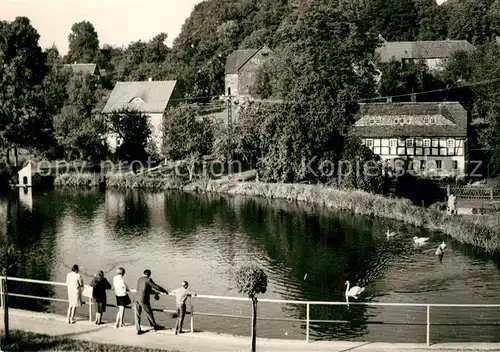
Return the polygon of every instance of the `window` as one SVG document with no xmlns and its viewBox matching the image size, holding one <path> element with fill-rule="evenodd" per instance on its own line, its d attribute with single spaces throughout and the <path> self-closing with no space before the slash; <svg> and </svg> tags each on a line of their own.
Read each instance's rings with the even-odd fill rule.
<svg viewBox="0 0 500 352">
<path fill-rule="evenodd" d="M 430 124 L 436 124 L 436 118 L 435 117 L 431 117 L 430 120 Z"/>
<path fill-rule="evenodd" d="M 423 145 L 425 148 L 429 148 L 431 145 L 431 140 L 429 139 L 423 139 Z"/>
<path fill-rule="evenodd" d="M 394 124 L 398 124 L 399 123 L 399 119 L 397 118 L 394 119 Z"/>
<path fill-rule="evenodd" d="M 425 169 L 425 160 L 420 160 L 420 169 L 423 170 Z"/>
<path fill-rule="evenodd" d="M 381 150 L 381 154 L 384 155 L 389 155 L 390 153 L 389 147 L 382 147 Z"/>
<path fill-rule="evenodd" d="M 381 146 L 384 147 L 388 147 L 389 145 L 389 140 L 387 139 L 382 139 L 381 142 Z"/>
<path fill-rule="evenodd" d="M 405 122 L 406 124 L 410 124 L 411 122 L 411 121 L 410 117 L 407 117 Z"/>
<path fill-rule="evenodd" d="M 232 88 L 228 87 L 228 93 L 227 91 L 228 96 L 231 96 L 231 89 Z"/>
<path fill-rule="evenodd" d="M 454 148 L 455 146 L 455 140 L 453 139 L 448 139 L 446 143 L 448 149 L 449 148 Z"/>
<path fill-rule="evenodd" d="M 374 139 L 374 146 L 376 147 L 380 147 L 381 143 L 381 140 L 379 139 Z"/>
<path fill-rule="evenodd" d="M 375 119 L 373 118 L 369 118 L 368 120 L 368 124 L 372 125 L 373 124 L 375 123 Z"/>
<path fill-rule="evenodd" d="M 447 143 L 446 139 L 440 139 L 439 142 L 439 146 L 442 148 L 446 147 L 446 143 Z"/>
<path fill-rule="evenodd" d="M 423 142 L 421 138 L 417 138 L 416 140 L 415 138 L 415 146 L 417 147 L 421 147 L 423 146 L 422 142 Z"/>
<path fill-rule="evenodd" d="M 370 148 L 374 147 L 373 146 L 373 139 L 366 139 L 366 146 Z"/>
<path fill-rule="evenodd" d="M 424 124 L 429 124 L 430 120 L 428 117 L 424 117 L 423 120 Z"/>
<path fill-rule="evenodd" d="M 418 146 L 415 150 L 415 155 L 419 155 L 419 156 L 423 155 L 423 148 L 419 147 Z"/>
<path fill-rule="evenodd" d="M 436 168 L 438 169 L 442 169 L 442 161 L 440 160 L 436 160 Z"/>
<path fill-rule="evenodd" d="M 437 139 L 432 139 L 432 147 L 434 148 L 438 148 L 439 146 L 439 140 Z"/>
<path fill-rule="evenodd" d="M 452 168 L 453 170 L 457 170 L 458 168 L 458 161 L 454 160 L 452 162 Z"/>
<path fill-rule="evenodd" d="M 440 148 L 439 151 L 440 155 L 445 156 L 447 155 L 447 148 Z"/>
<path fill-rule="evenodd" d="M 397 140 L 395 139 L 390 139 L 390 144 L 388 145 L 392 148 L 398 147 L 397 146 Z"/>
<path fill-rule="evenodd" d="M 381 125 L 379 124 L 381 124 L 381 117 L 377 117 L 376 119 L 375 117 L 375 124 Z"/>
<path fill-rule="evenodd" d="M 414 144 L 414 140 L 412 139 L 406 139 L 406 147 L 413 148 Z"/>
</svg>

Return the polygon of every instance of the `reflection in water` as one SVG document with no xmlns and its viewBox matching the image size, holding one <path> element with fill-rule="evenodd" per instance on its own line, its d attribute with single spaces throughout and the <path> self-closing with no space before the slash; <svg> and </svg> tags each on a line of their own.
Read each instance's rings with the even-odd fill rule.
<svg viewBox="0 0 500 352">
<path fill-rule="evenodd" d="M 8 206 L 12 222 L 9 233 L 15 234 L 18 244 L 29 252 L 16 275 L 47 280 L 62 281 L 72 264 L 79 263 L 86 284 L 99 268 L 111 279 L 115 269 L 121 265 L 127 269 L 126 279 L 132 287 L 145 268 L 151 269 L 155 280 L 167 288 L 178 287 L 182 280 L 188 280 L 192 288 L 201 293 L 220 295 L 239 295 L 233 290 L 232 271 L 239 264 L 253 262 L 263 267 L 270 281 L 266 298 L 344 302 L 345 280 L 367 288 L 358 301 L 365 302 L 473 303 L 496 303 L 500 295 L 500 275 L 498 262 L 478 253 L 469 253 L 471 248 L 447 240 L 448 247 L 441 263 L 435 258 L 435 248 L 445 238 L 438 234 L 427 233 L 398 223 L 343 213 L 337 214 L 318 208 L 287 202 L 174 192 L 152 193 L 137 191 L 58 190 L 34 197 L 33 212 L 26 215 L 12 211 L 14 201 L 0 200 L 0 210 Z M 335 320 L 336 323 L 311 323 L 312 335 L 323 338 L 404 341 L 420 341 L 425 338 L 425 329 L 415 323 L 425 323 L 425 311 L 417 309 L 372 308 L 351 304 L 349 310 L 344 306 L 311 306 L 310 317 L 316 320 Z M 302 338 L 304 324 L 260 320 L 258 333 L 265 337 Z M 248 320 L 197 317 L 197 328 L 248 335 Z M 305 319 L 306 305 L 282 305 L 259 303 L 259 317 Z M 197 298 L 196 311 L 238 315 L 248 315 L 250 307 L 243 303 L 210 301 Z M 484 312 L 471 318 L 470 310 L 435 309 L 432 316 L 440 322 L 456 321 L 495 320 L 495 312 Z M 438 329 L 433 338 L 469 339 L 476 333 L 470 326 L 461 330 L 455 326 L 452 337 L 448 329 Z M 480 327 L 485 340 L 499 339 L 498 327 Z M 415 250 L 412 243 L 412 236 L 430 237 L 429 245 Z M 388 226 L 399 234 L 389 241 L 384 234 Z M 44 294 L 65 297 L 64 289 L 56 288 Z M 32 294 L 36 286 L 15 288 Z M 173 309 L 173 302 L 161 301 L 165 308 Z M 50 306 L 51 310 L 61 311 L 62 307 Z M 376 323 L 397 323 L 396 327 Z M 26 305 L 26 299 L 17 303 Z"/>
</svg>

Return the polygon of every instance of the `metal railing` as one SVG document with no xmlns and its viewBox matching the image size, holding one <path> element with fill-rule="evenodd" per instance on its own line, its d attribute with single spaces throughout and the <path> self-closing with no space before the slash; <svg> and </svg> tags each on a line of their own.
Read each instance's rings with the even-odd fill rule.
<svg viewBox="0 0 500 352">
<path fill-rule="evenodd" d="M 286 300 L 259 298 L 257 302 L 268 303 L 301 305 L 305 305 L 306 309 L 306 319 L 288 318 L 258 318 L 258 320 L 281 321 L 300 322 L 305 323 L 306 333 L 306 342 L 310 342 L 310 323 L 339 323 L 339 320 L 325 320 L 311 319 L 310 314 L 311 306 L 349 306 L 354 305 L 370 307 L 408 307 L 426 308 L 426 343 L 430 347 L 431 315 L 431 308 L 445 307 L 448 308 L 500 308 L 500 304 L 438 304 L 416 303 L 396 303 L 362 302 L 337 302 Z M 66 286 L 66 283 L 13 277 L 4 277 L 0 276 L 0 287 L 3 287 L 3 280 L 58 286 Z M 249 298 L 225 296 L 205 295 L 197 295 L 195 299 L 201 299 L 231 301 L 239 301 L 252 302 Z M 9 292 L 8 296 L 63 302 L 68 302 L 68 300 L 56 298 L 36 296 Z M 206 313 L 198 312 L 197 315 L 204 316 L 213 316 L 218 317 L 251 319 L 251 317 L 247 316 L 212 313 Z M 193 334 L 194 330 L 194 303 L 195 297 L 190 297 L 190 311 L 186 312 L 190 317 L 190 329 Z M 89 321 L 92 321 L 92 300 L 90 297 L 88 301 L 83 303 L 89 305 Z M 176 311 L 164 309 L 153 308 L 153 311 L 172 313 L 176 313 Z M 3 309 L 5 300 L 3 291 L 0 291 L 1 301 L 0 303 Z M 117 306 L 109 304 L 106 306 L 115 307 Z M 135 293 L 135 288 L 129 291 Z M 496 326 L 500 324 L 491 324 Z M 130 306 L 125 308 L 131 309 Z"/>
</svg>

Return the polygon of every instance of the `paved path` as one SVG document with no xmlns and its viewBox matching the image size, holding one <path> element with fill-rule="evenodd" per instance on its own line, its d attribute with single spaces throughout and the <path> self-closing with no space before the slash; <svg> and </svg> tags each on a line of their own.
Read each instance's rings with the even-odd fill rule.
<svg viewBox="0 0 500 352">
<path fill-rule="evenodd" d="M 250 338 L 203 332 L 188 333 L 176 336 L 172 330 L 168 330 L 156 332 L 151 331 L 139 336 L 135 334 L 134 326 L 129 326 L 116 330 L 109 324 L 98 326 L 83 319 L 74 324 L 67 324 L 64 317 L 58 315 L 46 313 L 37 313 L 23 310 L 9 309 L 11 329 L 20 330 L 80 340 L 85 340 L 94 342 L 134 346 L 149 348 L 184 351 L 221 352 L 248 352 L 250 348 Z M 303 352 L 320 351 L 345 352 L 349 351 L 360 352 L 410 351 L 414 352 L 429 351 L 462 351 L 466 350 L 473 351 L 483 350 L 500 351 L 500 344 L 467 344 L 463 343 L 437 344 L 430 347 L 420 344 L 396 344 L 352 342 L 333 342 L 323 341 L 308 343 L 301 341 L 273 339 L 257 339 L 257 352 L 282 352 L 286 351 Z"/>
</svg>

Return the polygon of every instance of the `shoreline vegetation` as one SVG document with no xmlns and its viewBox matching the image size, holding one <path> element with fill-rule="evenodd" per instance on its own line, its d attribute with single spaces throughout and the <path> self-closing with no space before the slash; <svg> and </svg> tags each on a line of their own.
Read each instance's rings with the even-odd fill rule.
<svg viewBox="0 0 500 352">
<path fill-rule="evenodd" d="M 425 208 L 414 205 L 410 200 L 401 198 L 393 198 L 352 189 L 340 189 L 318 184 L 305 184 L 271 183 L 248 181 L 255 176 L 255 172 L 248 172 L 230 179 L 226 177 L 218 180 L 197 180 L 190 183 L 172 175 L 163 177 L 143 175 L 137 175 L 128 173 L 106 174 L 106 187 L 117 188 L 137 188 L 163 190 L 193 191 L 203 193 L 217 193 L 235 196 L 255 197 L 302 202 L 338 211 L 349 211 L 355 214 L 397 220 L 416 227 L 424 228 L 431 231 L 441 232 L 460 242 L 481 248 L 488 253 L 500 253 L 500 228 L 496 222 L 485 221 L 485 216 L 451 216 L 433 207 Z M 83 186 L 90 187 L 99 185 L 101 175 L 97 174 L 73 174 L 69 173 L 57 175 L 54 181 L 54 186 Z"/>
</svg>

